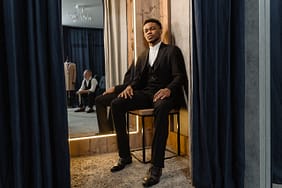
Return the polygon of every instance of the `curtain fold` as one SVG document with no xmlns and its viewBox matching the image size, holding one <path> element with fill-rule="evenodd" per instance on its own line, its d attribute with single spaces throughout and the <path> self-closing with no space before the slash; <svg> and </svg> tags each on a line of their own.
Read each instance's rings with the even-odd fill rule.
<svg viewBox="0 0 282 188">
<path fill-rule="evenodd" d="M 126 0 L 114 0 L 116 1 L 108 0 L 104 0 L 104 37 L 105 59 L 105 68 L 106 76 L 105 74 L 106 83 L 106 87 L 111 87 L 118 84 L 122 83 L 124 75 L 128 67 L 127 48 L 127 29 L 126 10 Z"/>
<path fill-rule="evenodd" d="M 95 74 L 100 78 L 105 74 L 105 67 L 104 46 L 104 42 L 103 29 L 87 28 L 80 28 L 65 26 L 63 26 L 63 35 L 64 55 L 66 60 L 67 56 L 70 61 L 76 64 L 77 76 L 76 89 L 80 89 L 79 88 L 83 79 L 83 72 L 85 69 L 89 69 Z"/>
<path fill-rule="evenodd" d="M 215 1 L 203 0 L 195 0 L 192 5 L 193 9 L 193 83 L 192 146 L 192 150 L 193 184 L 197 187 L 214 187 L 219 188 L 223 187 L 230 188 L 244 187 L 244 167 L 245 163 L 244 152 L 244 89 L 245 85 L 244 56 L 244 0 L 219 0 Z"/>
<path fill-rule="evenodd" d="M 62 59 L 61 36 L 61 3 L 56 0 L 42 1 L 28 0 L 24 1 L 18 0 L 3 0 L 0 4 L 0 17 L 1 25 L 0 36 L 1 42 L 0 51 L 0 104 L 0 141 L 2 145 L 2 151 L 0 157 L 0 187 L 46 187 L 50 188 L 57 187 L 70 187 L 69 157 L 68 142 L 68 134 L 64 79 Z"/>
<path fill-rule="evenodd" d="M 271 18 L 270 26 L 271 36 L 270 34 L 271 46 L 271 157 L 272 163 L 271 167 L 272 171 L 272 183 L 282 184 L 282 139 L 281 135 L 282 131 L 282 125 L 281 127 L 282 118 L 281 114 L 282 110 L 282 98 L 281 100 L 282 92 L 282 74 L 281 76 L 282 69 L 282 65 L 281 61 L 282 57 L 281 53 L 282 47 L 281 39 L 282 33 L 282 4 L 281 0 L 272 0 L 270 6 L 271 11 L 270 12 L 270 20 Z"/>
</svg>

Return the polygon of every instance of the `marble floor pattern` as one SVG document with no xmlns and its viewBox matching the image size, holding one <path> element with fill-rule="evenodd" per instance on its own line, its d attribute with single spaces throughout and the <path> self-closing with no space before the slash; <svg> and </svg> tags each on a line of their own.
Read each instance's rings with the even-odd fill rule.
<svg viewBox="0 0 282 188">
<path fill-rule="evenodd" d="M 78 157 L 71 158 L 71 182 L 72 188 L 138 188 L 142 188 L 142 178 L 146 173 L 150 165 L 151 164 L 144 164 L 139 162 L 133 157 L 133 163 L 127 166 L 121 171 L 114 173 L 110 172 L 110 168 L 116 161 L 118 157 L 117 153 L 106 153 L 92 156 L 88 156 Z M 192 188 L 188 167 L 189 163 L 187 158 L 183 157 L 176 157 L 165 160 L 165 167 L 163 170 L 163 174 L 159 183 L 152 187 L 159 188 Z"/>
</svg>

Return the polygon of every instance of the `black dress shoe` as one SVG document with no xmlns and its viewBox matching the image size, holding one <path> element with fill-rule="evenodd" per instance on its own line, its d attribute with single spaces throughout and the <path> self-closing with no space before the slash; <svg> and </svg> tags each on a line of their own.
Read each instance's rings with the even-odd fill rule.
<svg viewBox="0 0 282 188">
<path fill-rule="evenodd" d="M 91 113 L 95 111 L 91 108 L 90 108 L 85 112 L 87 113 Z"/>
<path fill-rule="evenodd" d="M 158 183 L 159 183 L 160 178 L 162 174 L 162 168 L 158 167 L 152 166 L 149 170 L 147 174 L 143 179 L 143 183 L 142 183 L 144 187 L 149 187 Z"/>
<path fill-rule="evenodd" d="M 121 170 L 128 164 L 132 163 L 132 158 L 130 157 L 128 158 L 119 158 L 119 159 L 116 165 L 115 165 L 111 168 L 111 172 L 116 172 Z"/>
</svg>

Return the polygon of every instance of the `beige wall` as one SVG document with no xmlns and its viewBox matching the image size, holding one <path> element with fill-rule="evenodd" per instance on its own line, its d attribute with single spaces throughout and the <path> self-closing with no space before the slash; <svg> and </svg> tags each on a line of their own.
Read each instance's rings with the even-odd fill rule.
<svg viewBox="0 0 282 188">
<path fill-rule="evenodd" d="M 190 45 L 189 45 L 191 38 L 191 26 L 189 20 L 189 19 L 191 12 L 189 11 L 190 1 L 191 0 L 178 0 L 176 4 L 171 2 L 170 7 L 170 18 L 171 27 L 170 25 L 171 37 L 171 43 L 174 44 L 180 48 L 183 54 L 185 60 L 187 75 L 189 79 L 190 80 L 191 73 L 190 75 L 191 68 L 190 65 L 191 58 L 190 49 Z M 188 117 L 188 111 L 190 110 L 190 106 L 189 106 L 187 111 L 181 111 L 181 120 L 182 128 L 181 133 L 186 136 L 190 135 L 188 127 L 190 119 Z"/>
<path fill-rule="evenodd" d="M 190 28 L 188 19 L 190 14 L 189 11 L 189 0 L 177 0 L 177 3 L 172 3 L 171 1 L 171 10 L 170 8 L 171 14 L 171 27 L 172 43 L 173 43 L 179 47 L 182 51 L 187 66 L 189 61 L 190 55 L 189 50 L 190 50 L 188 45 L 189 41 L 189 28 Z"/>
</svg>

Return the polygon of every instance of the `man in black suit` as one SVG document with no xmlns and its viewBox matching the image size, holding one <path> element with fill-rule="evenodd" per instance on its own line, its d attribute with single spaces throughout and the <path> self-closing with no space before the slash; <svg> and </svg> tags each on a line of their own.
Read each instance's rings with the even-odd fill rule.
<svg viewBox="0 0 282 188">
<path fill-rule="evenodd" d="M 134 79 L 130 83 L 111 103 L 112 115 L 117 135 L 117 141 L 119 152 L 119 159 L 116 165 L 111 168 L 111 172 L 115 172 L 121 170 L 128 164 L 132 163 L 129 144 L 129 138 L 126 129 L 126 122 L 125 115 L 127 111 L 136 109 L 149 108 L 154 108 L 154 121 L 155 131 L 152 146 L 151 166 L 147 174 L 143 180 L 143 184 L 145 187 L 154 185 L 158 183 L 161 176 L 164 165 L 165 150 L 168 134 L 168 114 L 171 109 L 178 107 L 182 101 L 183 94 L 182 93 L 182 85 L 184 85 L 186 80 L 186 74 L 184 60 L 181 50 L 175 46 L 167 45 L 161 42 L 162 26 L 158 20 L 154 19 L 148 19 L 144 22 L 143 27 L 144 37 L 149 45 L 149 48 L 138 57 L 135 69 Z"/>
<path fill-rule="evenodd" d="M 116 98 L 119 94 L 121 92 L 122 92 L 133 79 L 134 73 L 134 63 L 132 63 L 125 74 L 123 82 L 123 84 L 112 87 L 103 92 L 102 95 L 97 96 L 95 100 L 97 117 L 99 130 L 99 134 L 106 134 L 113 133 L 114 128 L 113 126 L 111 114 L 111 110 L 110 109 L 108 114 L 108 107 L 110 107 L 112 100 Z"/>
</svg>

